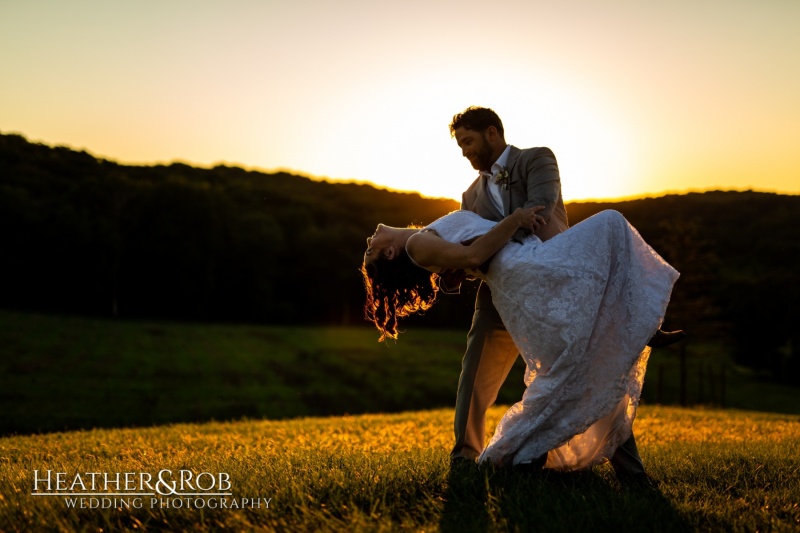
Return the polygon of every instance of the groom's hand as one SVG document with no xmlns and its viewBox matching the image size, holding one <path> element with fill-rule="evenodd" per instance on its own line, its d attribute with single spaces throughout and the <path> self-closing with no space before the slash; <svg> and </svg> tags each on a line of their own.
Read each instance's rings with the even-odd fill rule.
<svg viewBox="0 0 800 533">
<path fill-rule="evenodd" d="M 538 215 L 538 212 L 543 210 L 547 207 L 541 205 L 532 207 L 518 208 L 515 210 L 514 215 L 518 216 L 520 220 L 520 227 L 534 234 L 538 231 L 540 227 L 546 225 L 546 221 L 543 216 Z"/>
<path fill-rule="evenodd" d="M 460 284 L 469 277 L 464 270 L 458 269 L 444 269 L 438 273 L 439 281 L 439 287 L 442 292 L 446 294 L 460 294 Z"/>
</svg>

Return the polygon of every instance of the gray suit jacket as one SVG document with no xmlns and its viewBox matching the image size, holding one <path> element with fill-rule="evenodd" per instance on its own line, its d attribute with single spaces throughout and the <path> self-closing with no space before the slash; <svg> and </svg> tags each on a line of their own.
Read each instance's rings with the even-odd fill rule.
<svg viewBox="0 0 800 533">
<path fill-rule="evenodd" d="M 539 229 L 535 235 L 544 241 L 569 228 L 568 220 L 561 193 L 560 176 L 556 159 L 552 151 L 546 147 L 521 149 L 511 146 L 507 162 L 507 167 L 509 174 L 509 184 L 501 187 L 503 195 L 503 213 L 498 211 L 486 191 L 484 175 L 477 178 L 462 195 L 461 209 L 470 210 L 487 219 L 497 221 L 507 216 L 517 208 L 544 205 L 545 209 L 539 213 L 547 220 L 547 225 Z M 522 231 L 513 238 L 520 241 L 524 235 Z"/>
</svg>

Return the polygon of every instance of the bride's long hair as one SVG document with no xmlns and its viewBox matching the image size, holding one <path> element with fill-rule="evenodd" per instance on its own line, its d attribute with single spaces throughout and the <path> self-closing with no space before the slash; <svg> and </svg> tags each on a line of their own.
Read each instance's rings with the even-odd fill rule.
<svg viewBox="0 0 800 533">
<path fill-rule="evenodd" d="M 366 300 L 364 310 L 366 320 L 373 322 L 381 334 L 379 341 L 383 341 L 387 336 L 396 340 L 398 332 L 398 318 L 429 309 L 435 301 L 438 289 L 437 275 L 413 264 L 404 250 L 393 260 L 378 258 L 367 265 L 362 263 L 361 269 L 366 289 Z"/>
</svg>

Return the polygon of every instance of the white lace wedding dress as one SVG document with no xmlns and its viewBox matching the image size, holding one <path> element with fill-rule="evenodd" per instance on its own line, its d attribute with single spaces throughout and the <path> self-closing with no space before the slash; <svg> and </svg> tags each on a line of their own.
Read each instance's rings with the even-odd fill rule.
<svg viewBox="0 0 800 533">
<path fill-rule="evenodd" d="M 496 254 L 486 273 L 474 272 L 490 286 L 495 306 L 527 365 L 523 398 L 506 412 L 479 461 L 502 465 L 524 463 L 547 453 L 546 469 L 579 470 L 605 461 L 630 435 L 640 396 L 649 352 L 646 344 L 662 322 L 673 285 L 680 275 L 649 246 L 619 212 L 604 210 L 545 242 L 531 235 L 522 244 L 511 241 Z M 426 226 L 449 242 L 461 242 L 485 233 L 496 224 L 468 211 L 456 211 Z"/>
</svg>

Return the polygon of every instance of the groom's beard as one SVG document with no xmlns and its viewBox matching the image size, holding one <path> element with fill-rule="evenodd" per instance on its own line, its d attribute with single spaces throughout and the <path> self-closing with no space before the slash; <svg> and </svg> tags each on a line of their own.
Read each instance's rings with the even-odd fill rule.
<svg viewBox="0 0 800 533">
<path fill-rule="evenodd" d="M 475 162 L 472 164 L 474 169 L 480 171 L 490 171 L 491 167 L 494 162 L 492 155 L 492 150 L 485 136 L 482 136 L 482 146 L 476 152 Z"/>
</svg>

